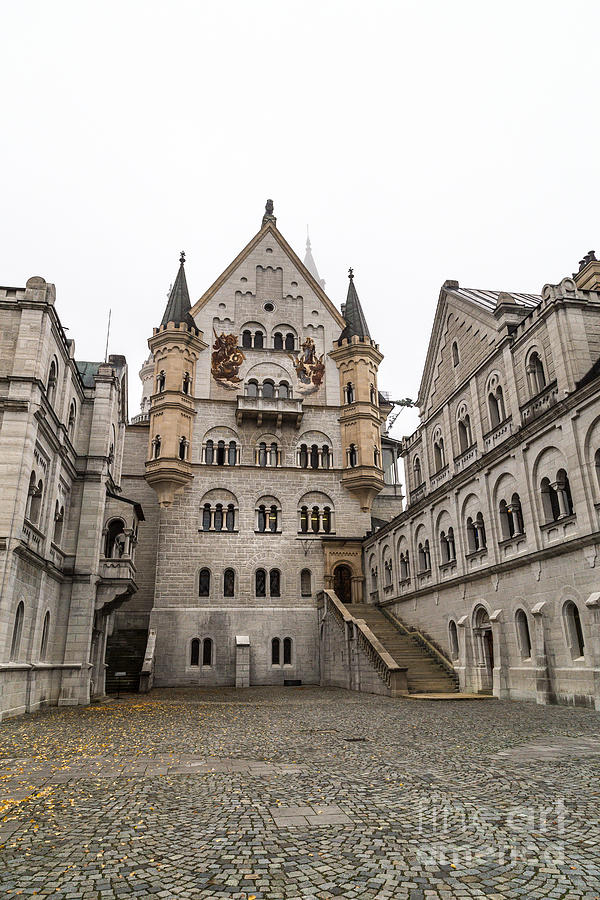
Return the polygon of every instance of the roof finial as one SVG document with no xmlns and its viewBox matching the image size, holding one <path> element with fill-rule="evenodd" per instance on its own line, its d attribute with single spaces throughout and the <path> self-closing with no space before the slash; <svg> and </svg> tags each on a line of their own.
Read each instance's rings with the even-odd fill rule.
<svg viewBox="0 0 600 900">
<path fill-rule="evenodd" d="M 275 226 L 276 222 L 276 218 L 274 214 L 274 205 L 272 199 L 268 199 L 265 206 L 265 213 L 263 216 L 262 224 L 263 226 L 268 222 L 272 222 Z"/>
<path fill-rule="evenodd" d="M 348 271 L 348 276 L 350 280 L 352 282 L 354 275 L 352 266 Z"/>
<path fill-rule="evenodd" d="M 185 262 L 185 251 L 181 251 L 179 261 L 182 266 Z"/>
</svg>

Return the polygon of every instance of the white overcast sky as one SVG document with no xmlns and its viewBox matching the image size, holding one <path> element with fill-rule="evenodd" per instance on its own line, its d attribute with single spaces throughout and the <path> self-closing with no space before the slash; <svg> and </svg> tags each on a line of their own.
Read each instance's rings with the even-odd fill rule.
<svg viewBox="0 0 600 900">
<path fill-rule="evenodd" d="M 314 255 L 330 297 L 338 305 L 345 297 L 350 264 L 371 331 L 385 355 L 378 382 L 395 397 L 416 397 L 440 285 L 451 277 L 463 286 L 535 292 L 571 273 L 586 250 L 600 247 L 598 189 L 600 118 L 598 114 L 600 4 L 595 0 L 431 0 L 384 2 L 380 0 L 267 0 L 212 2 L 201 0 L 73 0 L 0 2 L 0 131 L 0 284 L 20 287 L 36 273 L 57 285 L 57 310 L 82 359 L 103 358 L 108 310 L 112 306 L 110 352 L 126 354 L 130 367 L 130 416 L 137 412 L 140 393 L 137 372 L 147 352 L 147 338 L 160 319 L 182 248 L 187 252 L 187 277 L 194 302 L 259 228 L 266 198 L 273 197 L 279 228 L 302 257 L 309 222 Z M 412 432 L 417 416 L 407 410 L 399 418 L 393 434 Z"/>
</svg>

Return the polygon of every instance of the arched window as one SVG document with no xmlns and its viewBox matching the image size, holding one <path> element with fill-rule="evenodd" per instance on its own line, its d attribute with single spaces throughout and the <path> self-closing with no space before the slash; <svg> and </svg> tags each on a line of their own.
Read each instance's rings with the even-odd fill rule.
<svg viewBox="0 0 600 900">
<path fill-rule="evenodd" d="M 280 666 L 280 642 L 279 638 L 273 638 L 271 642 L 271 664 L 276 666 Z"/>
<path fill-rule="evenodd" d="M 263 533 L 266 531 L 267 518 L 266 513 L 266 507 L 263 505 L 259 505 L 257 512 L 257 531 Z"/>
<path fill-rule="evenodd" d="M 187 454 L 188 442 L 185 436 L 181 436 L 179 443 L 179 459 L 183 461 L 187 459 Z"/>
<path fill-rule="evenodd" d="M 560 511 L 561 516 L 566 516 L 573 515 L 574 511 L 573 503 L 569 480 L 565 469 L 561 469 L 557 472 L 556 481 L 556 490 L 559 503 Z"/>
<path fill-rule="evenodd" d="M 55 400 L 58 376 L 58 368 L 56 360 L 54 358 L 50 365 L 49 373 L 48 377 L 47 396 L 49 402 L 52 406 Z"/>
<path fill-rule="evenodd" d="M 44 485 L 41 479 L 35 484 L 35 473 L 32 473 L 30 478 L 29 495 L 29 513 L 28 518 L 33 524 L 38 525 L 40 521 Z"/>
<path fill-rule="evenodd" d="M 288 332 L 285 338 L 285 349 L 288 351 L 293 351 L 295 348 L 295 339 L 293 334 Z"/>
<path fill-rule="evenodd" d="M 301 506 L 300 523 L 300 529 L 302 533 L 307 533 L 309 526 L 309 521 L 308 510 L 307 506 Z"/>
<path fill-rule="evenodd" d="M 585 645 L 583 631 L 579 611 L 577 605 L 572 601 L 568 601 L 565 605 L 563 611 L 565 618 L 567 637 L 572 657 L 578 658 L 584 657 Z"/>
<path fill-rule="evenodd" d="M 125 522 L 121 519 L 113 519 L 109 524 L 106 531 L 105 544 L 105 558 L 121 558 L 125 551 Z"/>
<path fill-rule="evenodd" d="M 455 340 L 452 344 L 452 359 L 454 367 L 458 366 L 460 361 L 458 344 Z"/>
<path fill-rule="evenodd" d="M 153 440 L 153 458 L 157 460 L 160 456 L 161 450 L 161 437 L 157 434 Z"/>
<path fill-rule="evenodd" d="M 515 616 L 515 620 L 518 642 L 520 653 L 522 659 L 531 659 L 531 640 L 527 615 L 523 609 L 518 609 Z"/>
<path fill-rule="evenodd" d="M 157 374 L 156 385 L 156 389 L 157 393 L 163 392 L 165 390 L 166 378 L 164 370 L 162 370 Z"/>
<path fill-rule="evenodd" d="M 202 663 L 203 667 L 208 667 L 212 666 L 213 650 L 213 642 L 211 638 L 206 638 L 203 640 L 202 657 Z"/>
<path fill-rule="evenodd" d="M 255 577 L 255 593 L 256 597 L 266 597 L 266 572 L 263 568 L 256 570 Z"/>
<path fill-rule="evenodd" d="M 237 445 L 235 440 L 231 440 L 228 445 L 227 458 L 227 464 L 230 466 L 235 466 L 237 462 Z"/>
<path fill-rule="evenodd" d="M 445 456 L 444 441 L 439 428 L 434 433 L 434 441 L 433 446 L 435 471 L 438 472 L 445 467 L 446 463 Z"/>
<path fill-rule="evenodd" d="M 488 394 L 488 402 L 490 418 L 490 423 L 492 428 L 496 427 L 506 418 L 505 411 L 502 387 L 499 384 L 494 390 Z"/>
<path fill-rule="evenodd" d="M 15 661 L 19 659 L 23 626 L 24 612 L 24 604 L 21 600 L 17 607 L 14 621 L 11 645 L 10 658 L 11 661 Z"/>
<path fill-rule="evenodd" d="M 392 564 L 391 560 L 384 560 L 384 586 L 389 588 L 392 584 L 393 580 L 393 573 Z"/>
<path fill-rule="evenodd" d="M 458 411 L 458 420 L 457 422 L 458 428 L 459 448 L 461 453 L 465 452 L 472 446 L 472 436 L 470 418 L 465 404 L 461 404 Z"/>
<path fill-rule="evenodd" d="M 534 396 L 544 390 L 546 383 L 546 378 L 542 361 L 538 352 L 535 351 L 530 354 L 526 367 L 528 382 L 531 395 Z"/>
<path fill-rule="evenodd" d="M 376 401 L 377 397 L 374 385 L 372 383 L 370 386 L 370 400 L 371 404 L 376 405 Z"/>
<path fill-rule="evenodd" d="M 53 541 L 56 545 L 60 545 L 62 538 L 64 518 L 64 507 L 60 506 L 57 499 L 55 507 Z"/>
<path fill-rule="evenodd" d="M 319 467 L 319 449 L 317 444 L 312 444 L 310 452 L 310 464 L 311 468 L 315 469 Z"/>
<path fill-rule="evenodd" d="M 409 552 L 407 551 L 400 554 L 400 580 L 403 581 L 410 579 L 410 573 Z"/>
<path fill-rule="evenodd" d="M 373 454 L 374 466 L 378 468 L 380 467 L 380 455 L 379 450 L 377 446 L 375 446 L 373 450 Z"/>
<path fill-rule="evenodd" d="M 182 390 L 184 394 L 189 395 L 191 391 L 191 378 L 190 374 L 187 370 L 184 374 L 182 384 Z"/>
<path fill-rule="evenodd" d="M 306 444 L 302 444 L 300 450 L 300 467 L 304 468 L 308 468 L 308 460 L 309 458 L 308 453 L 308 449 Z"/>
<path fill-rule="evenodd" d="M 331 532 L 331 510 L 329 506 L 325 506 L 322 513 L 322 524 L 323 532 L 327 534 Z"/>
<path fill-rule="evenodd" d="M 458 659 L 459 655 L 459 649 L 457 627 L 455 620 L 450 620 L 448 628 L 449 632 L 450 655 L 453 660 Z"/>
<path fill-rule="evenodd" d="M 547 523 L 559 520 L 561 514 L 559 504 L 556 486 L 550 483 L 549 479 L 546 476 L 541 483 L 541 492 L 542 504 L 545 521 Z"/>
<path fill-rule="evenodd" d="M 210 503 L 205 503 L 203 507 L 202 524 L 202 529 L 205 531 L 209 531 L 211 527 L 211 508 Z"/>
<path fill-rule="evenodd" d="M 451 562 L 456 559 L 456 554 L 453 528 L 449 527 L 447 533 L 443 531 L 440 534 L 440 547 L 442 564 Z"/>
<path fill-rule="evenodd" d="M 270 446 L 270 451 L 269 462 L 270 466 L 274 467 L 278 467 L 278 446 L 276 442 L 272 442 Z"/>
<path fill-rule="evenodd" d="M 258 449 L 258 465 L 262 467 L 267 467 L 267 446 L 265 442 L 260 442 Z"/>
<path fill-rule="evenodd" d="M 308 569 L 302 569 L 300 578 L 301 584 L 301 597 L 310 597 L 312 594 L 312 580 L 311 571 Z"/>
<path fill-rule="evenodd" d="M 242 334 L 242 348 L 247 349 L 252 348 L 252 335 L 250 330 L 244 330 Z"/>
<path fill-rule="evenodd" d="M 200 652 L 200 639 L 195 638 L 191 640 L 190 651 L 190 666 L 199 666 Z"/>
<path fill-rule="evenodd" d="M 264 399 L 273 399 L 275 396 L 275 389 L 274 382 L 268 379 L 263 382 L 262 387 L 262 395 Z"/>
<path fill-rule="evenodd" d="M 419 543 L 418 548 L 419 572 L 421 573 L 428 572 L 431 568 L 431 561 L 429 543 L 428 539 L 423 543 Z"/>
<path fill-rule="evenodd" d="M 50 612 L 46 611 L 43 622 L 39 656 L 40 661 L 45 661 L 47 654 L 49 636 L 50 620 Z"/>
<path fill-rule="evenodd" d="M 69 439 L 73 440 L 75 430 L 76 418 L 76 405 L 74 400 L 72 400 L 70 405 L 68 423 L 68 429 Z"/>
<path fill-rule="evenodd" d="M 258 382 L 253 379 L 247 383 L 246 388 L 246 396 L 255 398 L 258 397 Z"/>
<path fill-rule="evenodd" d="M 208 597 L 210 594 L 210 571 L 206 568 L 201 568 L 199 575 L 199 597 Z"/>
<path fill-rule="evenodd" d="M 276 505 L 271 505 L 268 516 L 268 520 L 269 530 L 273 533 L 278 532 L 278 510 Z"/>
<path fill-rule="evenodd" d="M 415 487 L 421 485 L 422 481 L 422 473 L 420 460 L 418 456 L 415 456 L 413 463 L 413 469 L 414 483 Z"/>
<path fill-rule="evenodd" d="M 292 664 L 292 638 L 286 637 L 283 641 L 283 662 L 284 666 Z"/>
<path fill-rule="evenodd" d="M 226 530 L 232 533 L 235 529 L 235 509 L 234 504 L 228 504 L 226 514 Z"/>
<path fill-rule="evenodd" d="M 288 399 L 290 394 L 289 391 L 289 385 L 283 381 L 279 383 L 277 391 L 279 398 L 284 399 Z"/>
<path fill-rule="evenodd" d="M 270 597 L 280 597 L 280 571 L 277 569 L 271 569 L 269 573 L 269 579 Z"/>
<path fill-rule="evenodd" d="M 346 403 L 350 404 L 354 402 L 354 388 L 352 383 L 348 382 L 345 387 Z"/>
<path fill-rule="evenodd" d="M 264 346 L 264 334 L 260 331 L 256 331 L 254 337 L 254 349 L 262 349 Z"/>
<path fill-rule="evenodd" d="M 284 350 L 283 338 L 282 334 L 279 332 L 274 333 L 274 350 Z"/>
<path fill-rule="evenodd" d="M 314 533 L 318 533 L 320 529 L 320 511 L 318 506 L 313 506 L 312 509 L 310 519 L 311 529 Z"/>
<path fill-rule="evenodd" d="M 351 444 L 348 451 L 348 459 L 349 467 L 357 467 L 357 452 L 355 444 Z"/>
<path fill-rule="evenodd" d="M 221 503 L 217 503 L 215 508 L 214 515 L 214 530 L 218 532 L 222 531 L 223 527 L 223 506 Z"/>
<path fill-rule="evenodd" d="M 329 445 L 325 444 L 322 447 L 322 465 L 324 469 L 329 469 L 331 464 L 331 457 Z"/>
<path fill-rule="evenodd" d="M 206 464 L 211 465 L 214 463 L 214 443 L 212 439 L 206 440 L 205 456 L 205 460 Z"/>
<path fill-rule="evenodd" d="M 595 466 L 596 478 L 600 488 L 600 448 L 595 453 L 594 462 Z"/>
<path fill-rule="evenodd" d="M 225 444 L 224 440 L 219 440 L 217 443 L 216 458 L 216 462 L 218 466 L 224 466 L 226 461 L 226 457 Z"/>
<path fill-rule="evenodd" d="M 475 518 L 469 517 L 467 520 L 467 537 L 468 553 L 474 553 L 486 549 L 486 532 L 482 513 L 478 512 Z"/>
</svg>

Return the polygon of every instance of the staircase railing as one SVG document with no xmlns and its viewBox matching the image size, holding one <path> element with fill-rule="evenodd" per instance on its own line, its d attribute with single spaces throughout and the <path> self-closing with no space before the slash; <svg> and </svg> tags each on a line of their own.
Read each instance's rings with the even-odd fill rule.
<svg viewBox="0 0 600 900">
<path fill-rule="evenodd" d="M 361 677 L 359 661 L 361 657 L 367 661 L 370 667 L 387 688 L 385 692 L 392 696 L 402 696 L 408 694 L 407 668 L 399 666 L 373 633 L 364 620 L 353 617 L 334 591 L 326 590 L 319 594 L 317 598 L 324 606 L 323 622 L 329 612 L 338 627 L 344 630 L 346 640 L 354 641 L 357 651 L 354 661 L 350 655 L 349 663 L 354 669 L 350 683 L 356 690 L 360 690 L 364 681 Z"/>
<path fill-rule="evenodd" d="M 441 666 L 453 676 L 457 677 L 452 661 L 448 659 L 439 647 L 429 638 L 417 629 L 411 626 L 407 626 L 398 618 L 386 608 L 382 607 L 377 607 L 382 614 L 403 633 L 408 636 L 415 639 L 421 647 L 438 661 Z"/>
<path fill-rule="evenodd" d="M 141 671 L 139 689 L 141 693 L 147 693 L 153 688 L 155 655 L 156 633 L 156 629 L 149 630 L 144 660 Z"/>
</svg>

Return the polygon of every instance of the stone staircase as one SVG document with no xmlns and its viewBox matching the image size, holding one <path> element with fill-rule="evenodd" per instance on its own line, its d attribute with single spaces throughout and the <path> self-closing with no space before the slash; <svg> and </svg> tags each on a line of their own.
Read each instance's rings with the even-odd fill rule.
<svg viewBox="0 0 600 900">
<path fill-rule="evenodd" d="M 147 632 L 137 629 L 115 631 L 108 639 L 106 653 L 106 693 L 123 692 L 137 692 L 139 688 L 140 675 L 144 659 L 147 641 Z M 116 672 L 126 672 L 127 676 L 119 678 L 114 677 Z"/>
<path fill-rule="evenodd" d="M 409 632 L 405 632 L 385 615 L 381 610 L 371 604 L 352 604 L 346 607 L 349 613 L 356 619 L 363 619 L 369 628 L 397 664 L 408 669 L 407 677 L 409 693 L 459 693 L 458 676 L 452 671 L 450 662 L 446 667 L 434 650 L 430 650 L 420 642 L 416 636 Z"/>
</svg>

